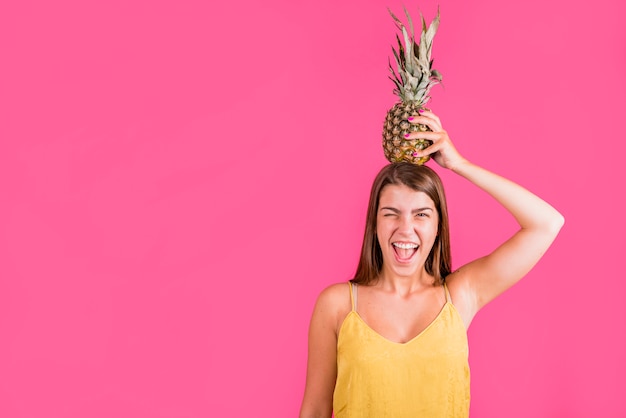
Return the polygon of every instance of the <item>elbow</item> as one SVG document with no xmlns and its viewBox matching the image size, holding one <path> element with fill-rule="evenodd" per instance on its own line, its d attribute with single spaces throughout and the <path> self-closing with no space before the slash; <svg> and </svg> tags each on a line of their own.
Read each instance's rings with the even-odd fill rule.
<svg viewBox="0 0 626 418">
<path fill-rule="evenodd" d="M 537 220 L 537 223 L 530 227 L 532 229 L 536 232 L 542 235 L 551 240 L 555 239 L 558 234 L 563 226 L 565 222 L 564 216 L 560 213 L 554 209 L 548 213 L 544 214 L 541 218 Z"/>
<path fill-rule="evenodd" d="M 546 224 L 546 229 L 552 233 L 555 237 L 560 231 L 563 226 L 564 226 L 565 220 L 564 216 L 562 214 L 555 210 L 555 212 L 548 222 Z"/>
<path fill-rule="evenodd" d="M 565 223 L 565 219 L 563 215 L 561 213 L 557 212 L 554 222 L 556 230 L 558 231 L 563 227 Z"/>
</svg>

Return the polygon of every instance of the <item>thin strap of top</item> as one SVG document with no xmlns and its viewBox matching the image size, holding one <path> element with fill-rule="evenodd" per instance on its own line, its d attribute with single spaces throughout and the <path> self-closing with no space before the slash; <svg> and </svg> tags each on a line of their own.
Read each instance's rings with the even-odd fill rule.
<svg viewBox="0 0 626 418">
<path fill-rule="evenodd" d="M 357 284 L 350 282 L 349 281 L 350 287 L 350 295 L 352 307 L 352 311 L 356 311 L 357 305 Z"/>
<path fill-rule="evenodd" d="M 447 287 L 447 285 L 444 281 L 444 286 L 446 298 L 446 302 L 451 302 L 451 299 L 449 291 Z"/>
</svg>

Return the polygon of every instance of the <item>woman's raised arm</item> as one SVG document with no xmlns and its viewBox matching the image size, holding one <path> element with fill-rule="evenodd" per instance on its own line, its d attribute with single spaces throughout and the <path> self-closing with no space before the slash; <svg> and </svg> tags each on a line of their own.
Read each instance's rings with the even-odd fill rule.
<svg viewBox="0 0 626 418">
<path fill-rule="evenodd" d="M 412 123 L 420 123 L 428 125 L 434 132 L 423 132 L 411 134 L 411 138 L 423 138 L 433 141 L 432 145 L 418 155 L 431 155 L 436 162 L 462 176 L 489 194 L 511 213 L 521 227 L 515 234 L 499 246 L 491 253 L 467 264 L 451 274 L 447 280 L 450 286 L 460 293 L 466 308 L 465 317 L 467 326 L 475 313 L 486 304 L 517 282 L 537 263 L 556 237 L 564 222 L 563 216 L 549 204 L 529 191 L 513 182 L 469 162 L 458 153 L 436 115 L 426 110 L 421 115 L 413 118 Z"/>
</svg>

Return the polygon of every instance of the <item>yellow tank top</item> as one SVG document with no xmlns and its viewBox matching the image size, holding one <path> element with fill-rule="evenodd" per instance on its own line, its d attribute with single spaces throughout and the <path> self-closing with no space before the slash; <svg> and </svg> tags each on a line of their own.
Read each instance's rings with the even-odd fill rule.
<svg viewBox="0 0 626 418">
<path fill-rule="evenodd" d="M 334 418 L 414 418 L 418 417 L 435 418 L 467 418 L 469 414 L 470 390 L 469 383 L 468 344 L 466 332 L 462 319 L 450 299 L 448 290 L 445 286 L 446 303 L 434 321 L 418 335 L 406 343 L 397 343 L 384 338 L 365 323 L 356 310 L 357 286 L 350 283 L 350 293 L 352 309 L 345 319 L 339 331 L 337 346 L 337 377 L 333 401 Z"/>
</svg>

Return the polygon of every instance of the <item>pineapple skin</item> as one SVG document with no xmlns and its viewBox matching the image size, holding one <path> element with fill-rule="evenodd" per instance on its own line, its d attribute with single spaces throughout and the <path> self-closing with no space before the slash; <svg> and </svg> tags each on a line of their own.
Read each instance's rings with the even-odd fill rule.
<svg viewBox="0 0 626 418">
<path fill-rule="evenodd" d="M 422 124 L 411 124 L 408 120 L 409 116 L 419 115 L 419 109 L 425 109 L 421 102 L 415 101 L 397 102 L 387 113 L 383 128 L 382 139 L 382 143 L 385 157 L 390 163 L 403 162 L 408 162 L 418 165 L 422 165 L 430 159 L 430 156 L 416 157 L 412 155 L 415 151 L 424 149 L 432 144 L 432 141 L 421 139 L 407 139 L 403 135 L 413 132 L 426 131 L 430 131 L 430 128 Z"/>
</svg>

